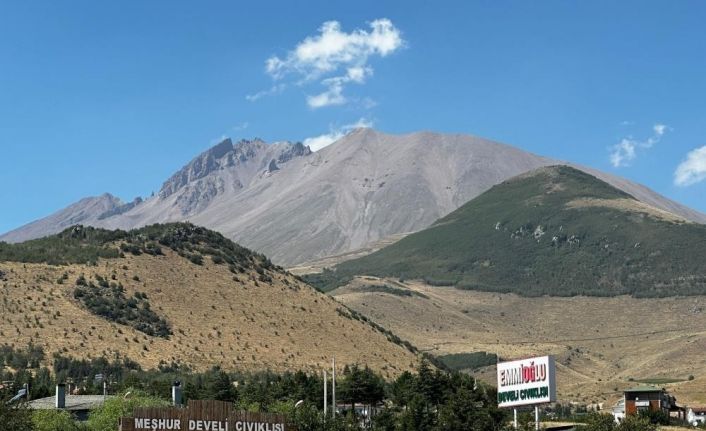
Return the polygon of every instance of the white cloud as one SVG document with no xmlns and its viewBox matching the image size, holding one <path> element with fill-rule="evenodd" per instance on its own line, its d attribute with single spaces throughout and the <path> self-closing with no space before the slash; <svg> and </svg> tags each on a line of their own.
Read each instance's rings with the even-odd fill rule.
<svg viewBox="0 0 706 431">
<path fill-rule="evenodd" d="M 615 167 L 619 167 L 628 166 L 631 161 L 635 159 L 636 155 L 636 150 L 635 150 L 637 142 L 631 138 L 623 138 L 621 142 L 611 147 L 610 162 Z"/>
<path fill-rule="evenodd" d="M 335 83 L 330 85 L 327 91 L 314 96 L 307 96 L 307 103 L 310 107 L 315 109 L 318 108 L 328 106 L 345 104 L 348 100 L 342 95 L 343 88 L 342 84 Z"/>
<path fill-rule="evenodd" d="M 365 82 L 365 79 L 373 73 L 371 67 L 352 67 L 347 70 L 346 76 L 335 77 L 324 79 L 321 83 L 329 88 L 325 91 L 315 96 L 307 96 L 307 104 L 314 109 L 326 106 L 346 104 L 348 100 L 342 94 L 345 83 L 353 82 L 361 84 Z"/>
<path fill-rule="evenodd" d="M 378 19 L 369 23 L 370 31 L 356 29 L 349 33 L 342 31 L 340 23 L 336 21 L 325 22 L 320 28 L 318 35 L 307 37 L 283 58 L 274 55 L 265 61 L 265 70 L 275 81 L 282 80 L 289 75 L 297 76 L 296 83 L 300 85 L 317 81 L 327 89 L 323 92 L 306 97 L 309 106 L 314 109 L 326 106 L 345 104 L 348 100 L 343 94 L 344 86 L 350 83 L 363 84 L 373 73 L 372 67 L 368 65 L 369 58 L 373 56 L 385 57 L 405 46 L 400 32 L 389 19 Z M 261 97 L 260 93 L 269 94 L 269 90 L 248 96 L 248 100 L 254 101 Z"/>
<path fill-rule="evenodd" d="M 281 93 L 285 89 L 286 85 L 284 84 L 276 84 L 269 89 L 260 91 L 253 94 L 245 95 L 245 99 L 252 102 L 260 99 L 260 98 Z"/>
<path fill-rule="evenodd" d="M 687 186 L 695 184 L 706 179 L 706 146 L 704 146 L 693 150 L 688 153 L 686 159 L 679 164 L 674 174 L 674 183 L 678 186 Z"/>
<path fill-rule="evenodd" d="M 653 126 L 653 130 L 656 136 L 660 137 L 663 136 L 667 129 L 669 127 L 663 124 L 656 124 Z"/>
<path fill-rule="evenodd" d="M 373 126 L 373 122 L 364 118 L 360 118 L 357 122 L 337 128 L 331 128 L 329 133 L 323 134 L 318 136 L 305 139 L 303 144 L 309 146 L 312 151 L 317 151 L 329 145 L 342 138 L 351 131 L 360 128 L 369 128 Z"/>
<path fill-rule="evenodd" d="M 629 166 L 632 161 L 638 156 L 638 149 L 649 149 L 659 142 L 663 136 L 670 128 L 666 125 L 658 123 L 652 126 L 653 134 L 649 138 L 643 141 L 635 139 L 631 136 L 624 138 L 617 144 L 610 147 L 610 162 L 615 168 Z"/>
</svg>

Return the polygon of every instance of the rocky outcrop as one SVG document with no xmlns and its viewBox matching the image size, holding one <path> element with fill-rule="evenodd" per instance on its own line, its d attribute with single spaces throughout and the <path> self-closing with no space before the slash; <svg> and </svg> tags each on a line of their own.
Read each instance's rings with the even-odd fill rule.
<svg viewBox="0 0 706 431">
<path fill-rule="evenodd" d="M 195 158 L 166 181 L 163 185 L 159 193 L 160 198 L 165 199 L 177 191 L 191 182 L 204 177 L 221 167 L 220 161 L 224 156 L 233 151 L 233 145 L 231 139 L 227 138 L 215 146 L 204 152 Z"/>
<path fill-rule="evenodd" d="M 269 163 L 267 171 L 271 173 L 272 172 L 279 170 L 279 168 L 277 165 L 277 164 L 273 158 Z"/>
<path fill-rule="evenodd" d="M 133 201 L 116 207 L 109 210 L 101 214 L 96 219 L 101 220 L 127 212 L 134 208 L 143 202 L 143 199 L 140 197 L 136 197 Z"/>
<path fill-rule="evenodd" d="M 309 156 L 312 152 L 308 146 L 304 146 L 301 142 L 297 142 L 285 150 L 280 153 L 277 160 L 278 163 L 285 163 L 292 159 L 296 157 Z"/>
</svg>

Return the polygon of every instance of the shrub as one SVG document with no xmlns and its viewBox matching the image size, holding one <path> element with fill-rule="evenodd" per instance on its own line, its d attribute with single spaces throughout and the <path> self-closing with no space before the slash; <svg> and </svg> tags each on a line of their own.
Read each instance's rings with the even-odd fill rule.
<svg viewBox="0 0 706 431">
<path fill-rule="evenodd" d="M 131 415 L 136 407 L 162 407 L 170 405 L 167 401 L 151 396 L 137 390 L 126 390 L 125 394 L 106 400 L 103 405 L 90 413 L 87 425 L 91 431 L 115 431 L 119 418 Z"/>
<path fill-rule="evenodd" d="M 130 298 L 126 297 L 122 284 L 116 284 L 106 287 L 96 287 L 92 282 L 85 286 L 77 286 L 74 290 L 74 297 L 92 313 L 117 323 L 130 326 L 148 335 L 166 338 L 173 334 L 168 322 L 151 310 L 146 293 L 137 292 Z"/>
<path fill-rule="evenodd" d="M 193 263 L 197 265 L 202 265 L 203 263 L 203 256 L 197 253 L 195 253 L 190 255 L 189 255 L 188 259 Z"/>
<path fill-rule="evenodd" d="M 69 412 L 60 410 L 36 410 L 32 412 L 32 422 L 34 427 L 34 431 L 79 431 L 84 427 L 80 427 Z"/>
<path fill-rule="evenodd" d="M 31 412 L 27 407 L 25 403 L 11 404 L 7 404 L 7 400 L 0 398 L 0 427 L 5 430 L 20 431 L 33 431 Z"/>
</svg>

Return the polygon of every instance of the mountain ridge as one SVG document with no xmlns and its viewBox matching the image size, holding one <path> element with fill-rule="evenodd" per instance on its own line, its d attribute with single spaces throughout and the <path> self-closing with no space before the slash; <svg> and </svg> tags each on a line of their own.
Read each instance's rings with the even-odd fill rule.
<svg viewBox="0 0 706 431">
<path fill-rule="evenodd" d="M 314 153 L 301 143 L 282 142 L 267 144 L 258 139 L 232 142 L 229 138 L 197 156 L 167 179 L 157 195 L 139 202 L 105 210 L 109 217 L 88 216 L 84 224 L 110 228 L 128 229 L 148 224 L 187 220 L 212 228 L 249 247 L 265 253 L 281 264 L 294 265 L 357 249 L 391 235 L 423 229 L 489 188 L 513 176 L 557 161 L 529 153 L 507 145 L 467 135 L 418 132 L 401 135 L 391 135 L 365 128 L 354 130 L 336 142 Z M 627 191 L 647 203 L 695 221 L 706 222 L 706 216 L 663 197 L 638 184 L 585 167 L 579 167 Z M 56 232 L 69 225 L 55 214 L 0 236 L 0 241 L 17 241 Z M 64 214 L 63 218 L 70 219 L 72 214 Z"/>
<path fill-rule="evenodd" d="M 116 197 L 109 193 L 104 193 L 100 195 L 83 198 L 72 204 L 46 217 L 31 222 L 18 228 L 0 235 L 0 241 L 11 242 L 19 242 L 29 239 L 39 238 L 47 235 L 57 233 L 73 225 L 80 224 L 91 224 L 98 223 L 98 220 L 101 215 L 117 209 L 125 204 L 120 198 Z"/>
</svg>

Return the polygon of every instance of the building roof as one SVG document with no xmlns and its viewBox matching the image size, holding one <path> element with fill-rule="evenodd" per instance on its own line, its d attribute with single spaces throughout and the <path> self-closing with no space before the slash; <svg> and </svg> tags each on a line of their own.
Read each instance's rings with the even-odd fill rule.
<svg viewBox="0 0 706 431">
<path fill-rule="evenodd" d="M 664 388 L 654 387 L 656 386 L 642 385 L 644 386 L 639 386 L 624 390 L 624 392 L 665 392 Z"/>
<path fill-rule="evenodd" d="M 65 400 L 65 410 L 71 411 L 90 410 L 100 407 L 104 403 L 105 399 L 103 395 L 66 395 Z M 30 408 L 43 410 L 56 408 L 56 397 L 54 396 L 42 398 L 29 401 Z M 114 396 L 109 396 L 106 398 L 111 398 Z"/>
</svg>

